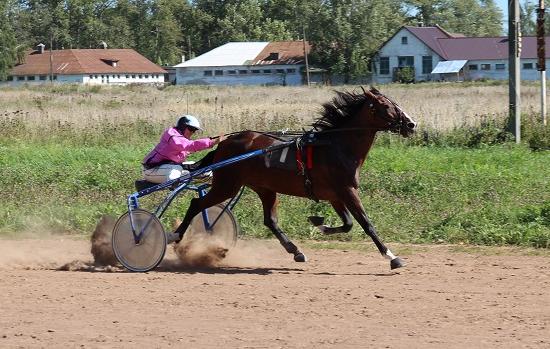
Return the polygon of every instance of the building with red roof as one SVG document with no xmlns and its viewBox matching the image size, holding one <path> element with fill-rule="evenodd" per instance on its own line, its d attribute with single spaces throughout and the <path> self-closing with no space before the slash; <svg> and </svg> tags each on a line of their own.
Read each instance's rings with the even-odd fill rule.
<svg viewBox="0 0 550 349">
<path fill-rule="evenodd" d="M 188 84 L 213 85 L 301 85 L 305 83 L 304 75 L 305 63 L 305 58 L 310 49 L 309 43 L 301 41 L 280 41 L 278 42 L 230 42 L 223 45 L 194 58 L 176 65 L 176 81 L 177 85 Z M 315 82 L 322 82 L 322 74 L 311 75 L 311 79 Z"/>
<path fill-rule="evenodd" d="M 160 84 L 164 83 L 164 77 L 167 72 L 163 69 L 132 49 L 88 49 L 44 50 L 44 45 L 40 44 L 36 50 L 29 51 L 22 61 L 11 69 L 8 78 L 8 84 L 20 84 L 27 83 L 32 84 L 48 82 L 51 80 L 60 83 L 104 84 L 117 85 L 123 85 L 133 83 L 141 83 Z"/>
<path fill-rule="evenodd" d="M 387 83 L 397 81 L 405 76 L 410 77 L 412 73 L 413 81 L 425 81 L 455 79 L 473 80 L 480 79 L 507 79 L 509 75 L 508 70 L 508 37 L 466 37 L 460 34 L 453 34 L 436 25 L 425 27 L 403 26 L 388 40 L 381 46 L 374 59 L 373 80 L 377 83 Z M 527 36 L 522 38 L 521 59 L 521 79 L 526 80 L 536 80 L 540 78 L 537 69 L 537 46 L 536 37 Z M 550 58 L 550 37 L 546 37 L 546 59 Z M 407 74 L 403 74 L 404 69 L 408 70 Z"/>
</svg>

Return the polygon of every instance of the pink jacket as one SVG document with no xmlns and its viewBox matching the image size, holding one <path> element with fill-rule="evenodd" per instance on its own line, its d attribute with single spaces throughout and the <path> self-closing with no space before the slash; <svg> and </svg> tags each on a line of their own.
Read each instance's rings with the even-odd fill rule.
<svg viewBox="0 0 550 349">
<path fill-rule="evenodd" d="M 190 140 L 185 137 L 175 128 L 170 128 L 165 130 L 160 139 L 160 141 L 150 153 L 143 159 L 143 164 L 152 165 L 170 162 L 179 163 L 183 162 L 190 153 L 206 149 L 212 147 L 214 143 L 210 138 L 206 138 L 194 140 Z"/>
</svg>

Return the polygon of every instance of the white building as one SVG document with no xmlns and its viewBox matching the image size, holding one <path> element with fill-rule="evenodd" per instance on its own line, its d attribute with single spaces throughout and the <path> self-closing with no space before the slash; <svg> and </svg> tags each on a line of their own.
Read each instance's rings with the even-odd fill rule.
<svg viewBox="0 0 550 349">
<path fill-rule="evenodd" d="M 40 45 L 36 51 L 30 51 L 22 62 L 11 69 L 6 83 L 10 85 L 29 84 L 38 84 L 49 82 L 50 78 L 59 83 L 103 84 L 114 85 L 123 85 L 133 83 L 158 84 L 164 83 L 164 77 L 167 72 L 132 49 L 75 49 L 44 51 L 44 45 Z"/>
<path fill-rule="evenodd" d="M 415 81 L 449 80 L 508 79 L 508 37 L 465 37 L 460 34 L 452 34 L 437 26 L 431 27 L 419 27 L 405 26 L 401 28 L 388 40 L 381 47 L 375 56 L 373 77 L 374 83 L 388 83 L 396 81 L 405 75 L 411 74 Z M 523 37 L 521 55 L 521 79 L 526 80 L 537 80 L 540 75 L 537 70 L 537 60 L 536 37 Z M 550 57 L 550 37 L 546 37 L 546 51 L 547 65 Z M 437 63 L 454 61 L 448 64 L 442 63 L 439 67 Z"/>
<path fill-rule="evenodd" d="M 302 72 L 305 66 L 305 53 L 309 52 L 309 44 L 304 45 L 304 41 L 284 41 L 282 42 L 230 42 L 190 60 L 176 65 L 176 84 L 181 85 L 190 84 L 213 85 L 302 85 L 304 81 Z"/>
</svg>

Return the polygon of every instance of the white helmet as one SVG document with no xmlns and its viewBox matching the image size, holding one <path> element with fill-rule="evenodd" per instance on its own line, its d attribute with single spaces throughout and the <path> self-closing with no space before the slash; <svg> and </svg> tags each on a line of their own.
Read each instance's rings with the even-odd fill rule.
<svg viewBox="0 0 550 349">
<path fill-rule="evenodd" d="M 200 130 L 202 129 L 199 120 L 195 117 L 191 115 L 183 115 L 178 118 L 176 125 L 176 128 L 180 129 L 181 128 L 188 127 L 186 126 L 191 127 Z"/>
</svg>

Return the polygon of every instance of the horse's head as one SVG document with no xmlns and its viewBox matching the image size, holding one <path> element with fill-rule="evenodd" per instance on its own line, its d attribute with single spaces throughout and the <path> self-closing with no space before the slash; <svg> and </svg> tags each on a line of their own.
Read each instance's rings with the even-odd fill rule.
<svg viewBox="0 0 550 349">
<path fill-rule="evenodd" d="M 384 131 L 388 131 L 400 134 L 405 137 L 412 135 L 415 131 L 417 124 L 399 105 L 373 87 L 369 90 L 363 90 L 367 100 L 365 104 L 365 108 L 373 117 L 369 119 L 369 126 Z"/>
</svg>

